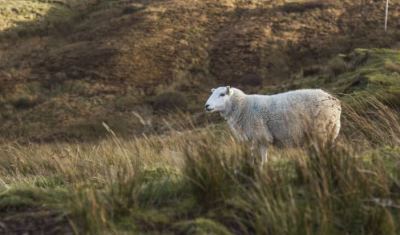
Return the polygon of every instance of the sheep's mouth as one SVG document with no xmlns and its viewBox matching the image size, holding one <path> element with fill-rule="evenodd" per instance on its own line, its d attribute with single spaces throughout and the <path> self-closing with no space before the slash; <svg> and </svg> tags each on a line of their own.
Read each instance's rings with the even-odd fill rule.
<svg viewBox="0 0 400 235">
<path fill-rule="evenodd" d="M 215 109 L 212 108 L 205 108 L 206 112 L 211 112 Z"/>
</svg>

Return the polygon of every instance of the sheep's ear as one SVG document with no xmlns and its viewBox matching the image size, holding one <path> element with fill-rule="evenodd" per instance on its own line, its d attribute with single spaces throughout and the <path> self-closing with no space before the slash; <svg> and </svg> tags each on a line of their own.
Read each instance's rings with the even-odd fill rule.
<svg viewBox="0 0 400 235">
<path fill-rule="evenodd" d="M 214 92 L 215 90 L 215 88 L 213 88 L 212 87 L 211 92 Z"/>
<path fill-rule="evenodd" d="M 226 86 L 226 93 L 227 95 L 231 95 L 233 91 L 230 86 Z"/>
</svg>

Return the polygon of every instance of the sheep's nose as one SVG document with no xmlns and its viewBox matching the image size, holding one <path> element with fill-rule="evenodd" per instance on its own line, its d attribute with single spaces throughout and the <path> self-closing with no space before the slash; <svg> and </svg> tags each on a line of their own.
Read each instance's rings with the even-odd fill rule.
<svg viewBox="0 0 400 235">
<path fill-rule="evenodd" d="M 205 108 L 208 109 L 210 105 L 208 103 L 207 105 L 206 103 Z"/>
</svg>

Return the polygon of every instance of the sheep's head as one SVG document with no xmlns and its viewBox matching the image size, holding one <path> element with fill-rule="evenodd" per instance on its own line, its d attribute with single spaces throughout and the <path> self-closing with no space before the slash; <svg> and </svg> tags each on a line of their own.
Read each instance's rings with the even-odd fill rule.
<svg viewBox="0 0 400 235">
<path fill-rule="evenodd" d="M 226 87 L 220 87 L 213 89 L 211 89 L 212 94 L 211 95 L 207 101 L 205 105 L 205 110 L 208 112 L 215 112 L 219 111 L 220 112 L 225 111 L 228 102 L 233 92 L 233 90 L 228 86 L 224 86 Z"/>
</svg>

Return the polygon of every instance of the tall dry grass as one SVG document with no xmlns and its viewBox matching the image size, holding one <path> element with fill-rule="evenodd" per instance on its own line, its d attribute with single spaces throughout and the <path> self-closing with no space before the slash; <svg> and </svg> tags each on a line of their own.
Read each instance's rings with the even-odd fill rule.
<svg viewBox="0 0 400 235">
<path fill-rule="evenodd" d="M 190 119 L 169 124 L 171 131 L 163 136 L 146 136 L 128 141 L 122 141 L 110 130 L 110 138 L 100 143 L 72 145 L 68 144 L 32 146 L 2 145 L 0 151 L 0 210 L 12 213 L 28 208 L 41 207 L 50 208 L 66 215 L 77 233 L 100 234 L 175 233 L 181 234 L 398 234 L 400 230 L 400 173 L 400 119 L 398 112 L 375 100 L 370 100 L 367 110 L 356 110 L 344 106 L 343 130 L 336 146 L 321 147 L 318 143 L 312 143 L 301 149 L 270 149 L 271 160 L 261 169 L 253 165 L 252 153 L 247 146 L 236 142 L 224 127 L 215 125 L 197 129 L 190 123 Z"/>
</svg>

